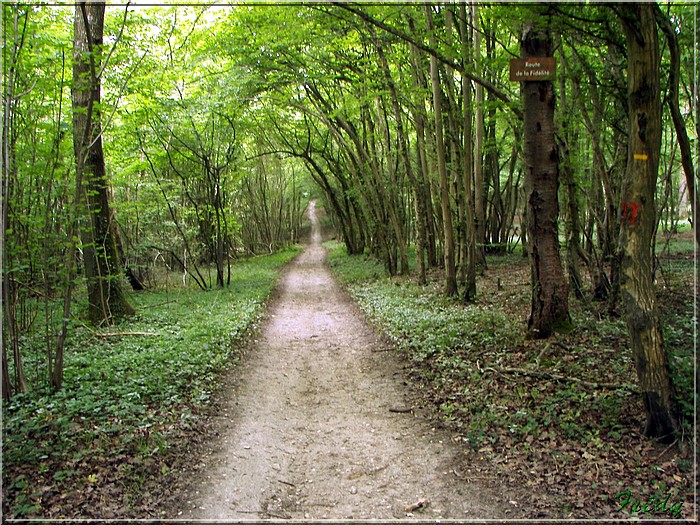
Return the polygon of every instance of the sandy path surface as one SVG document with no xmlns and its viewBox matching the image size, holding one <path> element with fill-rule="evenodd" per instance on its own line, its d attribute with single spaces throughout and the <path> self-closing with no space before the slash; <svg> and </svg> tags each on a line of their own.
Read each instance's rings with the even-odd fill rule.
<svg viewBox="0 0 700 525">
<path fill-rule="evenodd" d="M 211 453 L 201 460 L 201 481 L 191 487 L 187 508 L 179 518 L 250 520 L 274 518 L 315 519 L 393 519 L 414 516 L 421 519 L 452 518 L 493 518 L 504 513 L 497 511 L 497 499 L 477 485 L 466 483 L 458 469 L 460 451 L 449 432 L 435 427 L 429 421 L 405 410 L 411 406 L 400 361 L 335 282 L 324 264 L 325 258 L 313 203 L 309 205 L 313 241 L 286 271 L 254 347 L 243 359 L 216 417 L 221 442 L 212 443 Z M 412 511 L 405 507 L 420 501 L 426 502 L 423 507 Z"/>
</svg>

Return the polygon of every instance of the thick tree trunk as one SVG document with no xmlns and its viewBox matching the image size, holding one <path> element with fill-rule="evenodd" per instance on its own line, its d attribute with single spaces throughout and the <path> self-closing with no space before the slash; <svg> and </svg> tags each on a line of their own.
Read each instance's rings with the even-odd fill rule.
<svg viewBox="0 0 700 525">
<path fill-rule="evenodd" d="M 552 81 L 523 82 L 525 144 L 524 148 L 526 196 L 528 215 L 529 258 L 531 270 L 531 311 L 528 321 L 528 331 L 531 337 L 546 338 L 554 332 L 569 329 L 571 324 L 568 306 L 568 284 L 562 268 L 559 250 L 557 218 L 558 214 L 559 155 L 554 138 L 554 112 L 556 103 Z M 533 24 L 525 24 L 520 48 L 524 57 L 537 57 L 552 56 L 552 39 L 548 31 L 536 29 Z"/>
<path fill-rule="evenodd" d="M 627 167 L 621 205 L 621 227 L 620 234 L 621 268 L 620 282 L 622 306 L 627 325 L 642 395 L 647 414 L 645 435 L 671 442 L 677 429 L 671 403 L 671 388 L 667 359 L 664 349 L 654 287 L 652 280 L 653 238 L 656 222 L 655 196 L 661 144 L 661 118 L 659 78 L 660 56 L 653 4 L 628 4 L 618 10 L 626 34 L 628 57 L 628 98 L 629 126 Z"/>
<path fill-rule="evenodd" d="M 74 146 L 76 161 L 77 180 L 82 180 L 90 227 L 84 235 L 85 272 L 88 286 L 89 316 L 93 322 L 98 323 L 134 314 L 134 310 L 126 300 L 119 278 L 122 273 L 114 235 L 114 225 L 108 198 L 108 190 L 101 136 L 100 111 L 100 84 L 96 65 L 103 36 L 105 3 L 83 3 L 76 5 L 75 17 L 73 81 L 72 97 L 73 105 Z"/>
</svg>

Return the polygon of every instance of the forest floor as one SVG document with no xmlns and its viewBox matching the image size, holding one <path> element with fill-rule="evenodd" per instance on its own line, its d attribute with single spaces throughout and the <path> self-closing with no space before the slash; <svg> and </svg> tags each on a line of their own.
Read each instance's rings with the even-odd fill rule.
<svg viewBox="0 0 700 525">
<path fill-rule="evenodd" d="M 423 286 L 412 276 L 388 277 L 381 265 L 368 256 L 348 256 L 340 243 L 321 241 L 316 222 L 311 243 L 279 275 L 279 271 L 298 251 L 243 262 L 235 267 L 235 286 L 223 291 L 155 291 L 130 296 L 141 313 L 124 324 L 98 331 L 77 327 L 66 370 L 66 388 L 55 395 L 38 390 L 14 397 L 3 409 L 3 517 L 11 519 L 117 518 L 258 520 L 393 519 L 429 520 L 664 519 L 697 517 L 696 492 L 694 356 L 694 245 L 691 232 L 682 231 L 658 252 L 657 290 L 678 413 L 682 416 L 680 437 L 674 445 L 659 444 L 643 436 L 644 413 L 623 320 L 607 311 L 605 303 L 570 299 L 575 330 L 540 342 L 523 338 L 529 304 L 528 261 L 516 254 L 491 256 L 478 279 L 478 299 L 469 305 L 444 297 L 442 276 L 437 270 Z M 27 370 L 39 369 L 43 355 L 39 351 Z"/>
<path fill-rule="evenodd" d="M 341 246 L 330 242 L 321 247 L 317 228 L 311 245 L 287 268 L 259 332 L 235 370 L 229 374 L 190 451 L 190 463 L 183 462 L 157 513 L 164 518 L 251 520 L 400 519 L 515 520 L 608 519 L 627 520 L 691 519 L 696 516 L 692 362 L 692 256 L 681 241 L 679 253 L 659 253 L 659 295 L 672 374 L 684 419 L 681 439 L 669 446 L 642 436 L 644 417 L 622 319 L 605 314 L 604 304 L 572 301 L 575 331 L 546 341 L 527 341 L 521 334 L 528 303 L 526 258 L 511 256 L 492 258 L 479 280 L 480 300 L 470 307 L 444 298 L 439 276 L 431 277 L 427 286 L 418 286 L 412 277 L 387 278 L 378 264 L 365 257 L 348 257 Z"/>
<path fill-rule="evenodd" d="M 407 386 L 406 371 L 389 344 L 359 311 L 350 297 L 338 286 L 325 264 L 326 251 L 321 245 L 320 231 L 312 203 L 309 212 L 313 229 L 311 245 L 287 268 L 260 330 L 238 367 L 229 375 L 204 431 L 208 434 L 189 470 L 180 474 L 179 487 L 164 504 L 165 518 L 249 520 L 254 519 L 393 519 L 413 516 L 424 519 L 518 518 L 523 514 L 507 491 L 480 475 L 476 464 L 464 464 L 458 435 L 442 427 Z"/>
<path fill-rule="evenodd" d="M 624 320 L 604 302 L 591 301 L 592 290 L 585 288 L 583 299 L 569 298 L 574 330 L 543 340 L 529 340 L 524 335 L 529 305 L 529 264 L 520 254 L 489 255 L 477 279 L 478 300 L 469 304 L 444 297 L 444 277 L 437 271 L 428 275 L 427 283 L 420 285 L 415 275 L 387 277 L 382 265 L 366 256 L 348 256 L 339 243 L 327 243 L 329 266 L 374 324 L 386 334 L 409 368 L 410 384 L 461 439 L 463 461 L 474 466 L 481 477 L 497 482 L 529 519 L 697 519 L 696 413 L 694 303 L 696 297 L 692 232 L 685 228 L 657 253 L 657 295 L 674 394 L 673 403 L 680 420 L 678 439 L 668 446 L 643 436 L 645 416 Z"/>
</svg>

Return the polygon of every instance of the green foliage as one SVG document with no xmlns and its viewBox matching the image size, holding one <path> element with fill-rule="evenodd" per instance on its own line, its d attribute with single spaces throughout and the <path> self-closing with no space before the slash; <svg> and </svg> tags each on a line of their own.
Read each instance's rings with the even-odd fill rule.
<svg viewBox="0 0 700 525">
<path fill-rule="evenodd" d="M 482 354 L 490 350 L 516 346 L 522 339 L 521 330 L 507 315 L 494 309 L 475 305 L 464 306 L 444 296 L 438 286 L 421 287 L 408 280 L 381 278 L 387 274 L 376 261 L 344 255 L 341 245 L 330 245 L 329 264 L 362 307 L 371 317 L 407 355 L 412 361 L 425 363 L 437 382 L 449 382 L 455 380 L 467 371 L 466 356 L 476 354 Z"/>
<path fill-rule="evenodd" d="M 330 268 L 334 270 L 343 284 L 350 284 L 365 281 L 369 281 L 387 277 L 387 273 L 383 265 L 371 257 L 364 255 L 348 256 L 344 244 L 333 241 L 323 244 L 328 250 L 327 260 Z"/>
<path fill-rule="evenodd" d="M 692 309 L 692 304 L 688 303 L 684 304 L 680 303 L 674 308 L 667 308 L 662 310 L 662 321 L 664 342 L 668 357 L 671 377 L 674 390 L 674 398 L 676 409 L 686 432 L 692 433 L 692 427 L 696 414 L 695 410 L 697 398 L 694 381 L 696 361 L 694 340 L 695 326 L 696 321 Z"/>
<path fill-rule="evenodd" d="M 413 378 L 419 382 L 425 398 L 459 433 L 470 454 L 490 460 L 497 471 L 507 462 L 507 476 L 534 485 L 578 487 L 579 493 L 571 497 L 560 492 L 557 506 L 570 507 L 592 491 L 597 494 L 630 476 L 674 484 L 688 491 L 688 454 L 680 454 L 677 459 L 661 462 L 653 444 L 639 439 L 645 415 L 635 385 L 636 374 L 628 345 L 625 323 L 621 319 L 599 316 L 593 304 L 573 303 L 574 330 L 546 341 L 524 340 L 522 326 L 528 302 L 526 282 L 528 273 L 526 263 L 518 256 L 494 257 L 480 282 L 479 303 L 466 306 L 445 298 L 435 279 L 422 287 L 409 278 L 388 278 L 377 263 L 362 257 L 349 257 L 339 244 L 328 243 L 330 266 L 365 311 L 408 359 Z M 662 303 L 674 305 L 664 312 L 664 333 L 678 405 L 687 436 L 692 435 L 693 408 L 692 305 L 682 294 L 667 292 L 659 296 Z"/>
<path fill-rule="evenodd" d="M 133 467 L 148 458 L 163 453 L 173 446 L 178 433 L 193 426 L 200 412 L 209 404 L 218 384 L 217 375 L 238 360 L 244 335 L 255 326 L 264 303 L 274 287 L 280 269 L 300 251 L 297 247 L 273 255 L 242 261 L 235 265 L 232 288 L 213 291 L 184 290 L 132 294 L 129 299 L 138 311 L 138 318 L 109 328 L 109 332 L 94 331 L 82 325 L 72 331 L 66 354 L 64 389 L 52 396 L 39 388 L 15 397 L 3 409 L 3 476 L 9 491 L 11 514 L 18 517 L 31 515 L 38 510 L 35 491 L 43 484 L 60 490 L 104 467 L 105 458 L 117 465 L 122 462 Z M 131 483 L 125 472 L 117 475 L 123 483 Z M 41 338 L 41 334 L 27 334 L 31 338 Z"/>
<path fill-rule="evenodd" d="M 272 274 L 263 268 L 272 257 L 235 265 L 232 288 L 206 293 L 174 292 L 156 278 L 185 261 L 190 269 L 246 255 L 271 251 L 299 239 L 302 212 L 309 194 L 324 199 L 326 216 L 347 240 L 385 260 L 383 265 L 366 256 L 347 257 L 338 243 L 330 244 L 329 262 L 358 300 L 433 385 L 438 405 L 447 418 L 467 424 L 472 445 L 532 436 L 548 427 L 595 442 L 605 433 L 616 441 L 633 422 L 625 414 L 635 401 L 623 391 L 596 396 L 549 379 L 532 390 L 526 377 L 516 376 L 512 387 L 493 370 L 508 365 L 612 381 L 634 373 L 624 349 L 625 331 L 622 323 L 600 319 L 592 309 L 575 312 L 577 329 L 565 339 L 574 362 L 521 342 L 523 312 L 509 310 L 515 293 L 488 300 L 467 307 L 443 298 L 436 284 L 418 288 L 410 279 L 385 279 L 393 258 L 416 239 L 415 190 L 405 168 L 421 166 L 418 123 L 431 121 L 426 52 L 418 52 L 414 66 L 410 45 L 396 33 L 427 41 L 423 5 L 368 5 L 355 7 L 395 31 L 375 28 L 347 10 L 333 5 L 234 6 L 107 6 L 104 46 L 110 57 L 101 74 L 104 145 L 114 210 L 126 261 L 156 292 L 132 296 L 140 317 L 111 331 L 154 333 L 146 336 L 103 337 L 74 322 L 66 356 L 66 389 L 51 398 L 45 393 L 46 366 L 64 315 L 58 299 L 68 287 L 65 256 L 71 253 L 71 217 L 86 218 L 73 198 L 75 187 L 70 89 L 74 6 L 2 5 L 7 121 L 7 216 L 3 267 L 19 345 L 31 394 L 18 395 L 6 409 L 8 466 L 26 465 L 47 477 L 56 461 L 67 461 L 52 479 L 66 483 L 80 477 L 83 459 L 70 456 L 77 450 L 137 451 L 140 458 L 170 445 L 168 425 L 185 428 L 209 398 L 216 373 L 236 356 L 232 346 L 253 320 Z M 593 5 L 544 7 L 544 15 L 558 35 L 558 134 L 565 139 L 579 206 L 580 237 L 592 265 L 601 260 L 601 272 L 614 253 L 622 187 L 627 126 L 624 41 L 615 9 Z M 492 230 L 479 242 L 511 252 L 522 205 L 521 124 L 501 99 L 488 94 L 482 104 L 484 123 L 485 216 L 476 219 Z M 517 100 L 519 87 L 507 80 L 508 61 L 518 54 L 523 21 L 543 14 L 539 6 L 480 5 L 478 19 L 469 22 L 482 41 L 472 57 L 462 56 L 461 38 L 455 6 L 434 5 L 437 52 Z M 692 273 L 692 234 L 665 241 L 663 229 L 675 226 L 688 235 L 674 135 L 666 119 L 660 173 L 668 173 L 668 185 L 658 184 L 658 281 L 676 287 L 675 272 Z M 678 405 L 687 427 L 693 415 L 692 315 L 684 298 L 679 308 L 664 308 L 664 329 Z M 681 106 L 692 105 L 693 10 L 683 4 L 660 6 L 677 29 L 681 50 Z M 445 123 L 452 123 L 449 168 L 454 177 L 461 173 L 462 108 L 460 74 L 443 64 L 442 89 L 446 96 Z M 16 514 L 31 515 L 38 501 L 21 472 L 10 486 Z M 389 86 L 377 56 L 379 41 L 386 55 L 388 75 L 397 92 L 399 110 L 394 114 Z M 434 168 L 413 173 L 429 187 L 435 187 Z M 427 126 L 425 150 L 432 164 L 434 130 Z M 427 204 L 428 217 L 440 209 L 440 197 L 434 191 Z M 668 57 L 662 57 L 662 92 L 666 92 Z M 461 215 L 459 194 L 452 194 L 454 219 Z M 400 124 L 410 152 L 401 159 Z M 602 428 L 589 424 L 592 413 L 602 416 Z M 698 126 L 691 111 L 684 116 L 689 129 Z M 436 237 L 443 238 L 441 221 L 436 221 Z M 572 211 L 562 206 L 562 225 Z M 394 204 L 397 224 L 386 213 Z M 393 229 L 405 234 L 400 245 Z"/>
</svg>

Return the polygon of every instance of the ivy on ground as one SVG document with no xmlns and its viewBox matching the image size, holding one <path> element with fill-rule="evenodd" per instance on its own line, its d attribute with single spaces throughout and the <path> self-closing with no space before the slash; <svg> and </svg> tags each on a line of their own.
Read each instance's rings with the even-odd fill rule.
<svg viewBox="0 0 700 525">
<path fill-rule="evenodd" d="M 3 514 L 8 517 L 80 518 L 104 518 L 148 515 L 156 497 L 142 490 L 154 476 L 166 480 L 171 466 L 169 455 L 176 454 L 181 441 L 190 437 L 219 383 L 219 375 L 238 360 L 245 335 L 255 326 L 267 298 L 273 289 L 281 267 L 299 252 L 295 247 L 277 254 L 236 263 L 230 288 L 205 291 L 187 289 L 135 293 L 128 298 L 138 311 L 137 317 L 121 324 L 96 331 L 78 322 L 72 331 L 66 354 L 64 389 L 54 394 L 35 390 L 16 396 L 3 409 Z"/>
<path fill-rule="evenodd" d="M 622 505 L 615 495 L 627 491 L 638 501 L 669 499 L 684 518 L 694 516 L 692 471 L 693 375 L 692 295 L 686 293 L 693 274 L 686 265 L 668 276 L 660 292 L 667 346 L 682 429 L 682 439 L 671 447 L 658 445 L 641 435 L 645 417 L 623 320 L 606 315 L 604 305 L 576 301 L 572 308 L 575 330 L 540 342 L 525 339 L 529 294 L 527 261 L 516 255 L 489 258 L 488 267 L 478 281 L 478 298 L 474 304 L 465 304 L 443 297 L 440 274 L 423 286 L 410 277 L 387 277 L 374 261 L 363 256 L 349 257 L 341 245 L 328 243 L 330 266 L 364 311 L 393 342 L 409 364 L 419 392 L 427 392 L 425 401 L 453 427 L 464 446 L 464 477 L 494 477 L 520 495 L 515 503 L 531 518 L 668 518 L 661 509 L 655 515 L 636 515 L 634 505 Z"/>
</svg>

